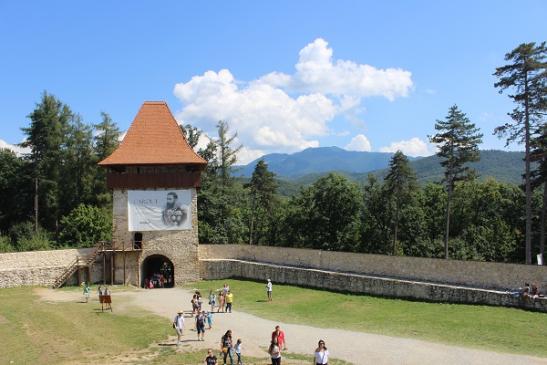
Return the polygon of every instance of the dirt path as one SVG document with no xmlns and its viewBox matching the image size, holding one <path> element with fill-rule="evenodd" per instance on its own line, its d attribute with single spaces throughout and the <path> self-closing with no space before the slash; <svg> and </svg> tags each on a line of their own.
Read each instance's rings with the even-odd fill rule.
<svg viewBox="0 0 547 365">
<path fill-rule="evenodd" d="M 319 338 L 325 339 L 332 356 L 358 365 L 367 364 L 381 365 L 386 364 L 475 364 L 479 365 L 490 364 L 547 364 L 547 358 L 540 358 L 483 351 L 416 340 L 335 329 L 322 329 L 309 326 L 290 324 L 263 319 L 249 314 L 237 311 L 237 304 L 233 314 L 214 314 L 213 330 L 206 331 L 206 341 L 197 343 L 192 318 L 186 318 L 187 329 L 185 335 L 185 342 L 197 348 L 218 348 L 221 335 L 229 328 L 233 331 L 235 338 L 242 338 L 246 354 L 253 356 L 265 356 L 264 348 L 269 344 L 269 337 L 275 325 L 279 324 L 286 332 L 288 348 L 290 352 L 305 354 L 312 353 Z M 192 292 L 178 288 L 158 290 L 141 290 L 119 294 L 130 298 L 141 307 L 162 316 L 166 317 L 167 326 L 179 309 L 189 310 Z"/>
</svg>

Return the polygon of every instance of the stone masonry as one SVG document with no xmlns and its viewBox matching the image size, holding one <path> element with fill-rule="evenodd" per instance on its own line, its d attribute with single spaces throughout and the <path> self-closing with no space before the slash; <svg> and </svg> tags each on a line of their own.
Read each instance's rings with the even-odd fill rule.
<svg viewBox="0 0 547 365">
<path fill-rule="evenodd" d="M 143 236 L 142 251 L 135 251 L 126 253 L 125 267 L 126 275 L 126 284 L 141 286 L 141 269 L 143 261 L 151 255 L 161 255 L 166 257 L 173 263 L 175 272 L 175 284 L 179 285 L 185 282 L 199 280 L 198 245 L 198 225 L 197 202 L 197 193 L 195 188 L 191 188 L 192 194 L 192 229 L 176 231 L 156 231 L 142 232 Z M 126 250 L 132 246 L 133 232 L 128 232 L 128 203 L 128 191 L 116 189 L 113 193 L 113 247 L 120 250 L 125 246 Z M 123 283 L 123 263 L 122 254 L 117 253 L 115 261 L 115 273 L 116 283 Z M 159 190 L 170 190 L 168 189 L 155 189 Z"/>
</svg>

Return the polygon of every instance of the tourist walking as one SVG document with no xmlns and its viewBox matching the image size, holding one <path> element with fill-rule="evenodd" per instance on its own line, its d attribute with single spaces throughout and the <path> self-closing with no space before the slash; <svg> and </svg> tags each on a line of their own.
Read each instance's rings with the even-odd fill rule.
<svg viewBox="0 0 547 365">
<path fill-rule="evenodd" d="M 266 284 L 267 295 L 268 301 L 272 301 L 272 293 L 273 285 L 271 281 L 271 279 L 267 279 L 267 286 Z"/>
<path fill-rule="evenodd" d="M 183 312 L 184 311 L 180 310 L 175 317 L 173 321 L 173 327 L 175 330 L 177 334 L 177 346 L 181 344 L 181 337 L 183 336 L 184 326 L 184 319 Z"/>
<path fill-rule="evenodd" d="M 328 362 L 329 352 L 323 340 L 319 340 L 318 345 L 318 346 L 315 351 L 315 364 L 318 365 L 328 365 Z"/>
<path fill-rule="evenodd" d="M 213 313 L 211 312 L 207 312 L 206 314 L 206 318 L 208 326 L 208 329 L 212 329 L 213 317 Z"/>
<path fill-rule="evenodd" d="M 230 330 L 229 329 L 221 339 L 221 350 L 223 354 L 223 364 L 226 365 L 226 361 L 229 356 L 230 361 L 230 365 L 233 365 L 233 354 L 232 331 Z"/>
<path fill-rule="evenodd" d="M 208 351 L 207 357 L 205 359 L 205 365 L 217 365 L 217 360 L 216 356 L 214 356 L 213 352 L 210 348 Z"/>
<path fill-rule="evenodd" d="M 223 292 L 220 292 L 219 295 L 219 303 L 217 311 L 217 313 L 222 311 L 223 312 L 224 312 L 225 298 L 225 296 Z"/>
<path fill-rule="evenodd" d="M 275 339 L 271 341 L 271 343 L 268 352 L 270 354 L 271 360 L 272 365 L 281 365 L 281 348 L 278 343 L 276 338 Z"/>
<path fill-rule="evenodd" d="M 227 291 L 229 292 L 226 295 L 226 312 L 227 312 L 231 313 L 232 311 L 233 298 L 233 294 L 231 291 Z"/>
<path fill-rule="evenodd" d="M 204 311 L 202 311 L 197 314 L 195 318 L 197 335 L 198 337 L 198 341 L 204 341 L 205 327 L 206 316 Z"/>
<path fill-rule="evenodd" d="M 286 343 L 285 332 L 281 329 L 279 325 L 277 325 L 272 333 L 272 342 L 275 338 L 276 339 L 279 346 L 281 348 L 284 350 L 287 350 Z"/>
<path fill-rule="evenodd" d="M 241 355 L 242 347 L 242 340 L 240 339 L 238 339 L 234 347 L 234 350 L 236 354 L 237 358 L 237 364 L 239 365 L 243 365 L 242 358 L 242 353 Z"/>
<path fill-rule="evenodd" d="M 211 312 L 214 312 L 214 308 L 216 304 L 217 299 L 216 294 L 212 291 L 214 290 L 210 290 L 209 297 L 209 304 L 211 307 Z"/>
<path fill-rule="evenodd" d="M 84 281 L 82 284 L 83 286 L 83 294 L 85 302 L 86 303 L 88 303 L 90 294 L 90 287 L 87 282 Z"/>
<path fill-rule="evenodd" d="M 222 290 L 225 296 L 230 290 L 230 288 L 228 284 L 226 283 L 225 282 Z"/>
</svg>

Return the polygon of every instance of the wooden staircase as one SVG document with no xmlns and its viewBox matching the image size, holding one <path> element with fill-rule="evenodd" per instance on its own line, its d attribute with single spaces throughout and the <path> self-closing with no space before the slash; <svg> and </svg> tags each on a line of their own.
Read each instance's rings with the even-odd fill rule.
<svg viewBox="0 0 547 365">
<path fill-rule="evenodd" d="M 81 268 L 91 268 L 97 257 L 103 244 L 104 243 L 100 242 L 94 248 L 90 255 L 85 257 L 76 257 L 65 270 L 54 282 L 52 286 L 53 290 L 54 289 L 60 288 L 75 272 Z"/>
</svg>

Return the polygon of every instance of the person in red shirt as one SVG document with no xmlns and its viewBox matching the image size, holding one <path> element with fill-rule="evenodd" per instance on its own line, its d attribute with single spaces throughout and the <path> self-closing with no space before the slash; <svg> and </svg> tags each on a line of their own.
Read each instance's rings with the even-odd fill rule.
<svg viewBox="0 0 547 365">
<path fill-rule="evenodd" d="M 286 343 L 285 334 L 283 330 L 282 331 L 279 325 L 277 325 L 272 333 L 272 341 L 275 339 L 277 339 L 277 343 L 280 349 L 286 350 Z"/>
</svg>

